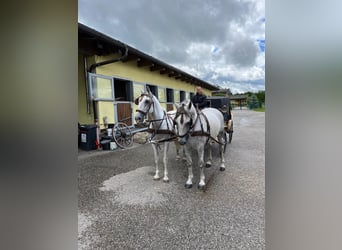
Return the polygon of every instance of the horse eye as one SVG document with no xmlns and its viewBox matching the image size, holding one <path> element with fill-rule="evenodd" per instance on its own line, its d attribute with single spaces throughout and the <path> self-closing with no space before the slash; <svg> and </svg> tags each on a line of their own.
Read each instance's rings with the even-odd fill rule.
<svg viewBox="0 0 342 250">
<path fill-rule="evenodd" d="M 148 104 L 149 102 L 149 100 L 145 100 L 145 103 Z"/>
</svg>

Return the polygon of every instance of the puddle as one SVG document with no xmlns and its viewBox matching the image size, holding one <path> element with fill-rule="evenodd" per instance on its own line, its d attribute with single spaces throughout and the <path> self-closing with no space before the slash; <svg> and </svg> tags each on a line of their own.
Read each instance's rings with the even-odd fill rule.
<svg viewBox="0 0 342 250">
<path fill-rule="evenodd" d="M 109 192 L 109 199 L 112 199 L 112 202 L 118 202 L 123 204 L 132 205 L 160 205 L 167 201 L 168 197 L 172 192 L 175 187 L 172 183 L 164 183 L 162 180 L 156 181 L 153 180 L 154 167 L 149 166 L 145 166 L 132 171 L 114 176 L 107 180 L 103 182 L 103 187 L 100 188 L 101 191 L 105 191 Z"/>
</svg>

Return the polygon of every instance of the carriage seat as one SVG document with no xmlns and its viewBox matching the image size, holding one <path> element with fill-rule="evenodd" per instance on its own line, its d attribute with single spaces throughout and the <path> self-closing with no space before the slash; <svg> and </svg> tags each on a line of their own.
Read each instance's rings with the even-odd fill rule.
<svg viewBox="0 0 342 250">
<path fill-rule="evenodd" d="M 220 108 L 219 109 L 223 115 L 224 117 L 224 121 L 226 122 L 232 119 L 231 109 L 229 107 L 229 109 L 225 106 L 227 105 L 223 105 L 223 106 L 224 107 Z"/>
<path fill-rule="evenodd" d="M 232 121 L 232 115 L 231 110 L 229 107 L 228 109 L 226 105 L 223 105 L 223 107 L 219 109 L 223 115 L 224 119 L 224 130 L 225 128 L 226 132 L 229 132 L 230 131 L 232 126 L 231 127 Z"/>
</svg>

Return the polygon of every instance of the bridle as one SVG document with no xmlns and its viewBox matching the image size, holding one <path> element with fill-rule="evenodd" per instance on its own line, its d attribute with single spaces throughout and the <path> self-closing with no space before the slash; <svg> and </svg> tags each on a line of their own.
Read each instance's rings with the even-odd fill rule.
<svg viewBox="0 0 342 250">
<path fill-rule="evenodd" d="M 181 138 L 188 136 L 189 136 L 191 130 L 193 129 L 196 122 L 198 118 L 198 115 L 194 124 L 193 120 L 191 115 L 190 117 L 189 128 L 187 132 L 183 135 L 179 135 L 177 130 L 177 136 Z M 184 107 L 182 107 L 178 110 L 177 111 L 176 116 L 174 118 L 174 126 L 175 128 L 176 124 L 175 120 L 180 116 L 181 116 L 181 121 L 183 120 L 183 116 L 186 115 L 188 116 L 187 112 L 185 111 Z"/>
<path fill-rule="evenodd" d="M 153 96 L 149 94 L 144 93 L 142 94 L 135 100 L 135 104 L 138 105 L 140 101 L 140 99 L 144 96 L 145 96 L 149 97 L 151 101 L 149 102 L 148 107 L 146 112 L 140 109 L 136 109 L 136 112 L 138 112 L 145 116 L 147 115 L 151 107 L 155 107 L 154 106 Z"/>
<path fill-rule="evenodd" d="M 160 140 L 157 142 L 163 142 L 173 140 L 177 137 L 173 131 L 169 128 L 169 124 L 167 121 L 168 119 L 172 119 L 171 117 L 166 114 L 165 109 L 163 112 L 163 117 L 159 119 L 148 119 L 148 122 L 153 126 L 146 131 L 153 134 L 152 135 L 150 139 L 151 140 L 157 134 L 167 134 L 171 136 L 171 137 Z M 143 96 L 145 96 L 149 97 L 151 101 L 148 103 L 146 111 L 140 109 L 136 109 L 136 112 L 138 112 L 145 116 L 149 113 L 149 111 L 153 106 L 153 110 L 155 104 L 153 99 L 153 95 L 149 93 L 142 93 L 139 97 L 135 99 L 135 103 L 137 106 L 140 102 Z M 164 120 L 166 120 L 167 129 L 161 129 Z M 154 122 L 159 122 L 157 121 L 161 121 L 158 126 Z"/>
</svg>

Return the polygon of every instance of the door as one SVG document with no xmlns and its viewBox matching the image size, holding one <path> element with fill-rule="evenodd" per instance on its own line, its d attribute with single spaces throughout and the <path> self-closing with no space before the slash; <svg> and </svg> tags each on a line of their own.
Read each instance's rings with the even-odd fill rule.
<svg viewBox="0 0 342 250">
<path fill-rule="evenodd" d="M 116 102 L 117 120 L 118 122 L 122 122 L 128 124 L 126 125 L 131 126 L 133 125 L 132 120 L 132 106 L 130 102 Z"/>
<path fill-rule="evenodd" d="M 133 126 L 133 112 L 132 108 L 133 96 L 133 85 L 132 81 L 124 79 L 116 78 L 114 78 L 114 92 L 115 96 L 114 100 L 116 117 L 116 121 L 125 123 L 129 126 Z"/>
</svg>

